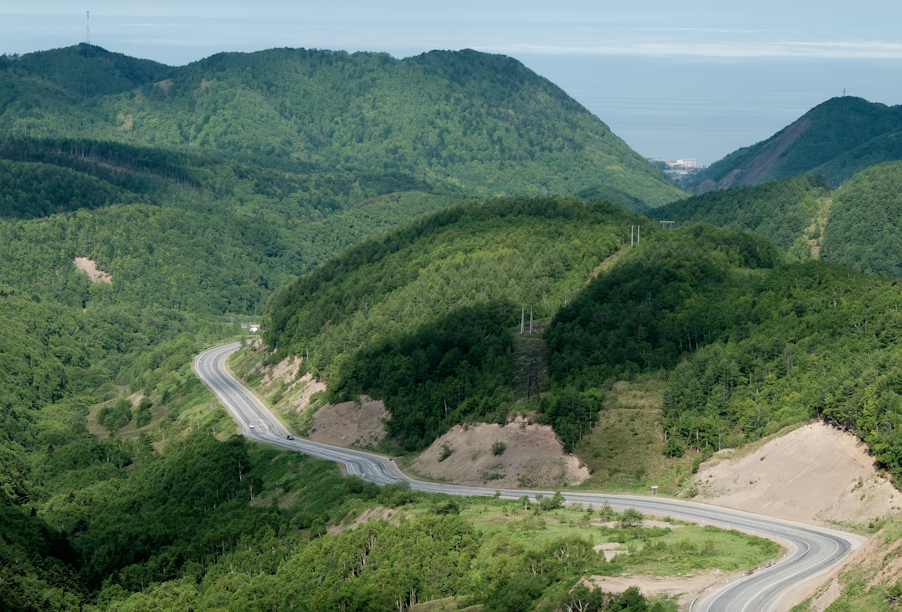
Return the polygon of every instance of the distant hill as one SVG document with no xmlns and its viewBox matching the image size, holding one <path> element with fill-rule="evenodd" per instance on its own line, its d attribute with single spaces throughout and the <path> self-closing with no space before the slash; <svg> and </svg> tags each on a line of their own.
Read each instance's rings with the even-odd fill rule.
<svg viewBox="0 0 902 612">
<path fill-rule="evenodd" d="M 892 162 L 872 167 L 856 175 L 837 191 L 832 204 L 829 222 L 826 227 L 825 242 L 832 245 L 831 261 L 864 272 L 902 278 L 902 162 Z"/>
<path fill-rule="evenodd" d="M 63 91 L 70 96 L 87 97 L 112 94 L 124 92 L 154 81 L 173 68 L 151 60 L 133 58 L 123 54 L 110 52 L 98 46 L 82 43 L 72 47 L 36 52 L 20 56 L 0 56 L 0 70 L 27 79 L 32 79 Z"/>
<path fill-rule="evenodd" d="M 808 173 L 829 177 L 831 184 L 837 186 L 867 166 L 886 161 L 902 159 L 902 105 L 891 107 L 854 97 L 841 97 L 831 99 L 817 106 L 793 123 L 766 140 L 751 146 L 737 150 L 690 179 L 689 189 L 698 194 L 720 189 L 749 186 L 763 182 Z"/>
<path fill-rule="evenodd" d="M 813 223 L 819 209 L 818 204 L 825 191 L 823 181 L 811 175 L 803 175 L 769 182 L 760 185 L 715 191 L 677 201 L 649 212 L 649 216 L 655 219 L 674 221 L 678 226 L 691 223 L 705 223 L 731 229 L 735 231 L 752 231 L 768 238 L 784 251 L 788 251 Z"/>
<path fill-rule="evenodd" d="M 790 260 L 803 261 L 814 258 L 826 259 L 862 272 L 900 278 L 902 272 L 902 161 L 882 163 L 866 169 L 846 181 L 841 188 L 828 192 L 819 178 L 809 175 L 786 178 L 751 187 L 737 188 L 707 193 L 676 202 L 649 212 L 649 216 L 659 220 L 673 220 L 679 225 L 699 222 L 708 223 L 740 231 L 753 231 L 770 239 L 788 255 Z"/>
<path fill-rule="evenodd" d="M 574 194 L 594 189 L 625 194 L 622 204 L 635 208 L 660 205 L 683 196 L 682 190 L 612 133 L 608 127 L 559 88 L 511 58 L 472 51 L 432 52 L 399 61 L 385 54 L 279 49 L 247 54 L 222 53 L 177 69 L 81 46 L 0 60 L 0 130 L 11 136 L 125 141 L 178 150 L 213 150 L 255 165 L 288 170 L 311 166 L 409 174 L 419 180 L 452 184 L 463 191 L 485 195 L 526 193 L 535 195 Z"/>
</svg>

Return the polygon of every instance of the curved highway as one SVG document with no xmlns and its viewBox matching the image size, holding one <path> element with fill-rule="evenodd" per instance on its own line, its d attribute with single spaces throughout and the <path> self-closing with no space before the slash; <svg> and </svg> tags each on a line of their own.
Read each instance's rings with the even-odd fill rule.
<svg viewBox="0 0 902 612">
<path fill-rule="evenodd" d="M 849 534 L 723 508 L 665 498 L 573 492 L 563 495 L 568 502 L 601 505 L 605 503 L 622 508 L 631 507 L 648 514 L 656 513 L 751 532 L 790 543 L 788 553 L 776 563 L 729 583 L 720 583 L 699 595 L 689 608 L 693 612 L 767 612 L 788 607 L 778 605 L 781 596 L 797 585 L 828 571 L 862 543 L 863 539 Z M 390 458 L 359 450 L 336 447 L 302 439 L 287 440 L 289 433 L 252 392 L 236 380 L 225 367 L 226 359 L 241 347 L 235 342 L 207 350 L 194 359 L 194 368 L 201 380 L 210 387 L 242 427 L 242 433 L 248 438 L 342 464 L 348 472 L 380 485 L 407 481 L 414 490 L 466 496 L 490 496 L 496 493 L 495 489 L 429 483 L 413 479 L 403 473 Z M 516 499 L 526 495 L 533 499 L 537 494 L 552 495 L 550 491 L 516 490 L 500 490 L 501 498 Z"/>
</svg>

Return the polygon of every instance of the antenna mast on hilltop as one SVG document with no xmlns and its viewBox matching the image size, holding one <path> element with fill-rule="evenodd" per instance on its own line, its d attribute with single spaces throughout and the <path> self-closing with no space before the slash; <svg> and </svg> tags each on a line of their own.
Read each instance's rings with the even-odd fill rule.
<svg viewBox="0 0 902 612">
<path fill-rule="evenodd" d="M 89 15 L 89 11 L 87 11 L 86 28 L 86 42 L 89 46 L 90 44 L 90 36 Z"/>
</svg>

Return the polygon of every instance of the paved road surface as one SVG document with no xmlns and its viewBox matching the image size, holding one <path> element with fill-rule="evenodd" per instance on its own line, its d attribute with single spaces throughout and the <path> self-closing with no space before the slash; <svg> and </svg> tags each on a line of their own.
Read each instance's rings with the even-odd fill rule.
<svg viewBox="0 0 902 612">
<path fill-rule="evenodd" d="M 699 596 L 692 606 L 692 612 L 767 612 L 774 609 L 780 597 L 793 587 L 816 575 L 826 572 L 862 543 L 862 538 L 844 533 L 707 505 L 664 498 L 575 492 L 564 494 L 568 502 L 598 505 L 608 504 L 622 508 L 631 507 L 648 514 L 657 513 L 743 530 L 781 539 L 791 544 L 791 550 L 779 563 Z M 242 433 L 248 438 L 343 464 L 349 474 L 354 474 L 378 484 L 407 481 L 414 490 L 469 496 L 492 496 L 496 489 L 438 484 L 415 480 L 402 473 L 391 459 L 368 452 L 331 446 L 303 439 L 287 440 L 288 432 L 258 399 L 229 373 L 225 366 L 226 359 L 241 346 L 236 342 L 206 350 L 195 359 L 194 367 L 201 380 L 212 389 L 242 427 Z M 533 499 L 537 494 L 552 495 L 550 491 L 516 490 L 500 490 L 501 498 L 516 499 L 526 495 Z"/>
</svg>

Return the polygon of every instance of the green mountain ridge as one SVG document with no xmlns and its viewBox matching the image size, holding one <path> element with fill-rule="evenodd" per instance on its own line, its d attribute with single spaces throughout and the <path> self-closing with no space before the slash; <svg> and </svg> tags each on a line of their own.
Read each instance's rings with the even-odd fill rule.
<svg viewBox="0 0 902 612">
<path fill-rule="evenodd" d="M 690 223 L 708 223 L 740 231 L 753 231 L 773 241 L 794 261 L 823 258 L 858 271 L 897 278 L 902 277 L 902 264 L 898 255 L 902 246 L 902 213 L 898 194 L 902 188 L 902 162 L 886 162 L 868 168 L 851 177 L 838 189 L 828 192 L 820 178 L 810 175 L 802 175 L 769 182 L 755 186 L 711 192 L 679 201 L 648 212 L 654 219 L 675 221 L 678 225 Z"/>
<path fill-rule="evenodd" d="M 8 135 L 138 142 L 171 149 L 198 148 L 242 156 L 258 165 L 312 164 L 341 168 L 350 166 L 386 172 L 405 172 L 421 179 L 455 185 L 465 191 L 486 195 L 508 193 L 573 194 L 592 188 L 616 189 L 653 207 L 680 197 L 683 192 L 563 91 L 510 58 L 471 51 L 429 53 L 399 61 L 384 54 L 278 49 L 248 54 L 223 53 L 161 74 L 159 65 L 145 65 L 134 59 L 126 71 L 115 62 L 93 58 L 81 72 L 87 75 L 114 71 L 120 78 L 109 87 L 120 91 L 82 99 L 77 92 L 81 77 L 62 78 L 73 56 L 81 68 L 92 49 L 79 46 L 36 58 L 26 55 L 0 63 L 0 126 Z M 136 86 L 123 91 L 126 82 Z"/>
<path fill-rule="evenodd" d="M 902 129 L 902 105 L 888 106 L 854 97 L 841 97 L 831 99 L 815 107 L 800 118 L 770 138 L 751 146 L 739 149 L 691 177 L 688 184 L 691 191 L 699 194 L 714 190 L 750 186 L 766 181 L 810 173 L 829 177 L 831 184 L 837 186 L 857 172 L 872 164 L 902 159 L 897 135 Z"/>
</svg>

